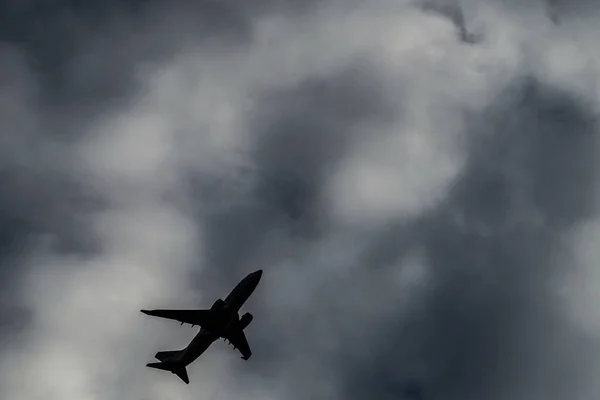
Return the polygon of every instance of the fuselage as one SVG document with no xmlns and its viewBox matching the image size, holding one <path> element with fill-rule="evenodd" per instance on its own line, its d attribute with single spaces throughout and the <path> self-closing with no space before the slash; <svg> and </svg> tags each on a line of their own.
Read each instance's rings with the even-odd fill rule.
<svg viewBox="0 0 600 400">
<path fill-rule="evenodd" d="M 234 324 L 239 323 L 239 311 L 244 304 L 255 290 L 262 276 L 262 270 L 259 270 L 248 275 L 239 282 L 226 298 L 220 307 L 217 302 L 213 307 L 216 317 L 215 319 L 216 323 L 213 328 L 214 332 L 220 336 L 218 337 L 224 337 L 228 329 Z"/>
<path fill-rule="evenodd" d="M 206 329 L 200 327 L 200 330 L 197 334 L 188 345 L 181 353 L 177 362 L 185 366 L 189 365 L 207 350 L 214 341 L 218 339 L 218 336 L 217 336 Z"/>
<path fill-rule="evenodd" d="M 262 270 L 258 270 L 248 275 L 240 281 L 223 302 L 217 300 L 210 311 L 214 312 L 213 323 L 210 327 L 201 327 L 198 333 L 186 348 L 182 350 L 177 362 L 186 366 L 195 360 L 208 349 L 213 342 L 220 338 L 224 338 L 231 326 L 240 322 L 239 311 L 244 304 L 256 288 L 262 276 Z"/>
<path fill-rule="evenodd" d="M 225 299 L 226 308 L 233 312 L 237 313 L 255 290 L 262 276 L 262 269 L 249 274 L 241 280 Z"/>
</svg>

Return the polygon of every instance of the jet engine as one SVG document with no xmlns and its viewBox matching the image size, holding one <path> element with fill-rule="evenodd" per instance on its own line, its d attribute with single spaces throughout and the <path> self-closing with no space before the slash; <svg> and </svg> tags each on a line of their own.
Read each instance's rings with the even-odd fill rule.
<svg viewBox="0 0 600 400">
<path fill-rule="evenodd" d="M 245 313 L 240 319 L 240 323 L 242 331 L 244 329 L 251 323 L 253 319 L 253 315 L 250 313 Z"/>
</svg>

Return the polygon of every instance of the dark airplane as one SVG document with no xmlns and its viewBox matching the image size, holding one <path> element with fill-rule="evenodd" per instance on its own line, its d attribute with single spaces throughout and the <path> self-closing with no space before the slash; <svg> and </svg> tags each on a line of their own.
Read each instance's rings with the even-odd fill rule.
<svg viewBox="0 0 600 400">
<path fill-rule="evenodd" d="M 262 269 L 246 275 L 224 300 L 218 298 L 210 309 L 188 310 L 140 310 L 147 315 L 175 320 L 183 323 L 200 326 L 200 331 L 185 349 L 174 351 L 164 351 L 156 353 L 155 358 L 161 362 L 148 364 L 145 366 L 168 371 L 176 375 L 189 385 L 189 379 L 186 368 L 190 364 L 206 351 L 211 344 L 218 339 L 226 340 L 239 350 L 244 360 L 248 360 L 252 354 L 243 330 L 252 322 L 253 316 L 248 312 L 240 317 L 238 312 L 256 288 L 262 276 Z"/>
</svg>

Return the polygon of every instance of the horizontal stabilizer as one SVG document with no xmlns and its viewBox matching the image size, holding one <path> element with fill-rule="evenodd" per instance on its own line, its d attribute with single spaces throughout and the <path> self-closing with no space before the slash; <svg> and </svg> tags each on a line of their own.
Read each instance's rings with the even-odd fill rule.
<svg viewBox="0 0 600 400">
<path fill-rule="evenodd" d="M 168 362 L 162 362 L 158 363 L 150 363 L 146 365 L 148 367 L 168 371 L 178 376 L 181 380 L 187 384 L 189 384 L 189 379 L 186 368 L 181 366 L 176 363 Z"/>
</svg>

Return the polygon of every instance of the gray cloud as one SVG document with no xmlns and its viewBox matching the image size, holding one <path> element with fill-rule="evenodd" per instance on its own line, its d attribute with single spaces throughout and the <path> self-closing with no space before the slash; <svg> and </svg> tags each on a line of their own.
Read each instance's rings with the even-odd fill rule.
<svg viewBox="0 0 600 400">
<path fill-rule="evenodd" d="M 424 10 L 429 11 L 436 12 L 450 19 L 457 28 L 459 38 L 466 43 L 476 43 L 480 38 L 468 29 L 463 9 L 460 2 L 444 2 L 432 0 L 420 2 L 420 5 Z"/>
<path fill-rule="evenodd" d="M 53 140 L 53 137 L 60 137 L 60 127 L 35 112 L 35 91 L 22 54 L 16 47 L 2 46 L 2 54 L 7 57 L 0 62 L 0 102 L 3 106 L 0 112 L 0 182 L 2 189 L 0 196 L 0 291 L 2 295 L 0 314 L 2 325 L 0 336 L 17 333 L 29 319 L 31 311 L 20 300 L 21 283 L 19 277 L 28 271 L 27 258 L 32 249 L 39 246 L 49 246 L 58 254 L 77 253 L 84 257 L 99 253 L 99 245 L 85 229 L 87 214 L 101 207 L 101 200 L 73 169 L 69 161 L 72 151 L 68 143 Z"/>
<path fill-rule="evenodd" d="M 568 2 L 563 0 L 546 0 L 545 3 L 547 8 L 548 16 L 556 23 L 560 23 L 565 17 L 567 21 L 572 17 L 580 17 L 589 13 L 594 14 L 598 12 L 598 6 L 593 2 L 585 0 L 577 0 L 572 2 Z"/>
<path fill-rule="evenodd" d="M 326 176 L 346 152 L 356 134 L 369 135 L 369 131 L 358 131 L 355 126 L 374 120 L 389 119 L 392 112 L 374 75 L 359 62 L 359 68 L 355 67 L 323 77 L 311 77 L 292 88 L 276 91 L 256 100 L 256 118 L 248 125 L 248 134 L 256 138 L 251 150 L 254 186 L 248 189 L 246 202 L 219 212 L 206 215 L 202 225 L 207 231 L 208 264 L 216 271 L 223 272 L 227 277 L 239 275 L 250 269 L 268 265 L 271 259 L 282 254 L 276 249 L 283 244 L 280 240 L 296 240 L 298 246 L 304 237 L 307 241 L 318 240 L 328 223 L 322 204 L 322 190 Z M 219 190 L 216 186 L 200 186 L 200 190 Z"/>
<path fill-rule="evenodd" d="M 21 52 L 5 59 L 19 60 L 9 76 L 19 84 L 1 92 L 14 112 L 5 116 L 7 154 L 0 213 L 2 265 L 11 275 L 9 310 L 0 313 L 13 326 L 24 326 L 14 312 L 23 307 L 33 310 L 21 341 L 3 351 L 1 394 L 10 398 L 33 398 L 55 387 L 54 398 L 148 398 L 209 396 L 221 388 L 229 396 L 285 398 L 371 398 L 476 399 L 593 397 L 594 344 L 569 317 L 556 290 L 578 261 L 571 237 L 597 214 L 595 93 L 581 85 L 589 75 L 550 59 L 553 42 L 499 5 L 468 9 L 479 25 L 487 25 L 485 40 L 473 46 L 462 46 L 451 27 L 464 28 L 464 20 L 443 21 L 407 5 L 396 8 L 383 3 L 351 12 L 343 3 L 309 4 L 298 17 L 289 3 L 254 1 L 242 5 L 225 2 L 197 5 L 130 2 L 117 7 L 104 2 L 78 8 L 38 10 L 27 17 L 15 2 L 2 4 L 22 24 L 3 24 L 2 39 Z M 217 344 L 190 371 L 194 385 L 187 387 L 142 368 L 152 352 L 186 345 L 190 331 L 138 317 L 138 308 L 208 306 L 248 270 L 265 268 L 264 280 L 248 308 L 257 317 L 247 333 L 255 354 L 246 364 Z M 27 132 L 27 140 L 41 144 L 35 152 L 11 132 Z M 44 13 L 45 35 L 38 34 L 34 22 Z M 521 53 L 525 35 L 538 52 Z M 589 26 L 556 37 L 567 42 Z"/>
<path fill-rule="evenodd" d="M 322 295 L 308 294 L 309 305 L 300 312 L 294 308 L 294 324 L 303 334 L 274 332 L 270 328 L 278 322 L 261 327 L 256 346 L 265 352 L 285 363 L 290 354 L 307 351 L 334 370 L 346 390 L 344 398 L 395 398 L 410 394 L 427 398 L 467 399 L 521 397 L 558 399 L 581 390 L 587 380 L 588 356 L 592 345 L 561 311 L 560 301 L 555 295 L 553 282 L 568 273 L 575 260 L 565 244 L 565 235 L 592 216 L 595 211 L 589 207 L 597 201 L 593 183 L 596 179 L 596 119 L 585 103 L 533 78 L 518 80 L 486 110 L 468 124 L 469 161 L 445 200 L 437 207 L 410 222 L 400 222 L 397 228 L 387 228 L 373 234 L 362 254 L 361 272 L 350 278 L 341 273 L 333 282 L 316 267 L 306 266 L 307 260 L 297 260 L 297 268 L 303 267 L 318 275 L 314 279 L 325 281 Z M 390 280 L 390 270 L 407 267 L 407 257 L 413 249 L 422 249 L 432 277 L 422 300 L 408 309 L 400 303 L 383 321 L 373 326 L 356 306 L 356 297 L 371 296 L 365 299 L 374 315 L 390 305 L 381 302 L 402 299 L 392 292 L 382 298 L 373 296 L 372 285 L 379 281 L 378 291 L 402 290 L 368 275 Z M 333 354 L 313 345 L 324 334 L 334 335 L 337 343 Z M 267 303 L 257 315 L 267 315 L 274 307 Z M 306 368 L 322 370 L 311 362 Z M 349 257 L 342 260 L 357 264 Z M 278 362 L 270 368 L 280 368 Z"/>
<path fill-rule="evenodd" d="M 217 39 L 224 42 L 244 41 L 248 34 L 248 10 L 223 2 L 205 1 L 192 5 L 186 2 L 170 3 L 168 7 L 160 2 L 141 0 L 118 2 L 91 1 L 84 5 L 68 1 L 62 1 L 45 4 L 33 2 L 28 3 L 8 1 L 0 4 L 0 41 L 18 46 L 24 52 L 27 63 L 39 85 L 40 90 L 38 101 L 43 103 L 43 110 L 61 122 L 63 134 L 69 132 L 77 135 L 82 132 L 81 125 L 96 114 L 106 112 L 115 107 L 125 107 L 132 95 L 139 90 L 144 68 L 150 70 L 187 47 L 197 45 L 204 40 Z M 69 115 L 61 119 L 54 114 Z"/>
<path fill-rule="evenodd" d="M 569 271 L 575 261 L 564 244 L 564 234 L 592 216 L 590 205 L 596 201 L 593 182 L 596 178 L 596 133 L 595 118 L 580 101 L 532 79 L 526 79 L 511 89 L 474 122 L 469 133 L 474 139 L 470 160 L 447 199 L 441 207 L 419 221 L 421 229 L 411 227 L 410 232 L 420 234 L 416 244 L 425 247 L 427 262 L 434 271 L 436 283 L 428 301 L 411 318 L 399 317 L 400 323 L 390 320 L 389 341 L 369 360 L 351 370 L 351 393 L 359 393 L 358 398 L 373 396 L 395 397 L 406 381 L 421 381 L 427 398 L 560 398 L 580 391 L 586 371 L 586 353 L 590 351 L 578 330 L 568 325 L 566 316 L 562 315 L 551 285 L 553 280 Z M 400 242 L 406 236 L 406 232 L 392 232 Z M 369 371 L 363 379 L 364 365 L 370 365 Z M 558 383 L 549 377 L 560 377 Z M 386 261 L 395 266 L 393 258 Z M 563 345 L 556 349 L 557 340 Z"/>
</svg>

